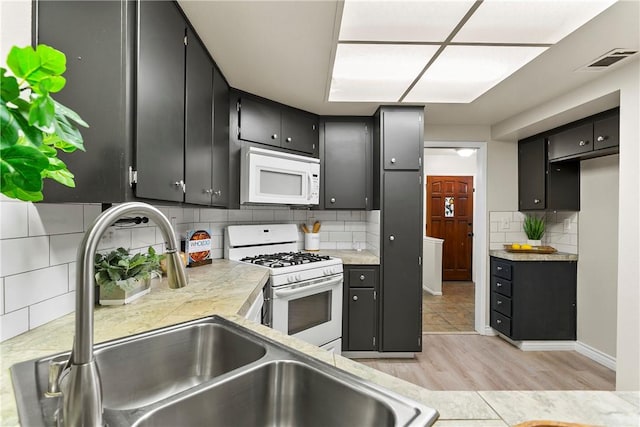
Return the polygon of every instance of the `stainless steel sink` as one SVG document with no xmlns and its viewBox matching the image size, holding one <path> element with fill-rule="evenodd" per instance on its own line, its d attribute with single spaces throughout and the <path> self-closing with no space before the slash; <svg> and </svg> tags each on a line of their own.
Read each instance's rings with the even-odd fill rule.
<svg viewBox="0 0 640 427">
<path fill-rule="evenodd" d="M 194 321 L 100 344 L 95 347 L 95 358 L 103 383 L 104 421 L 110 426 L 298 426 L 422 426 L 431 425 L 437 417 L 436 411 L 308 356 L 216 316 Z M 20 419 L 23 426 L 55 426 L 57 414 L 61 397 L 46 397 L 49 361 L 59 355 L 49 357 L 16 364 L 11 369 Z"/>
<path fill-rule="evenodd" d="M 229 380 L 156 410 L 135 425 L 140 427 L 161 426 L 230 426 L 243 427 L 280 426 L 331 427 L 348 426 L 395 426 L 397 419 L 396 414 L 380 397 L 359 389 L 331 375 L 295 361 L 278 361 L 263 365 L 248 372 L 240 374 Z M 417 411 L 409 409 L 403 414 L 406 421 L 417 415 Z M 236 398 L 230 403 L 225 397 L 231 395 Z"/>
</svg>

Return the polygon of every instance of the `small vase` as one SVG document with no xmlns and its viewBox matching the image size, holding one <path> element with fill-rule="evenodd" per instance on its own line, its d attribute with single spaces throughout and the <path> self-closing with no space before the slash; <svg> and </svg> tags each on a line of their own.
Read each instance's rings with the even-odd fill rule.
<svg viewBox="0 0 640 427">
<path fill-rule="evenodd" d="M 542 244 L 541 240 L 534 240 L 528 239 L 527 242 L 527 244 L 531 245 L 532 247 L 541 246 L 542 246 Z"/>
<path fill-rule="evenodd" d="M 100 305 L 120 305 L 127 304 L 150 292 L 150 279 L 129 279 L 125 289 L 112 282 L 108 284 L 100 286 L 100 297 L 99 301 Z"/>
</svg>

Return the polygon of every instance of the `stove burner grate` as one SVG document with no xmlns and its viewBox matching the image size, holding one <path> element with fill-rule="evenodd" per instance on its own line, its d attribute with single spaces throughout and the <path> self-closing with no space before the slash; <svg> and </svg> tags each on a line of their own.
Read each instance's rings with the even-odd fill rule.
<svg viewBox="0 0 640 427">
<path fill-rule="evenodd" d="M 280 252 L 282 253 L 266 254 L 250 257 L 246 257 L 241 259 L 240 261 L 247 262 L 272 268 L 286 267 L 288 266 L 305 264 L 329 260 L 330 256 L 301 252 Z"/>
</svg>

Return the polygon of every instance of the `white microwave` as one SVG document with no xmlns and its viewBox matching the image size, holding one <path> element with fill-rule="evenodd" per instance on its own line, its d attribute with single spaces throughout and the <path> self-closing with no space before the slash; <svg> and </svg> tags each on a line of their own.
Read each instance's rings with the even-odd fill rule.
<svg viewBox="0 0 640 427">
<path fill-rule="evenodd" d="M 241 204 L 269 204 L 292 205 L 317 205 L 319 201 L 320 163 L 319 159 L 249 146 L 244 146 L 241 151 L 241 177 L 240 200 Z"/>
</svg>

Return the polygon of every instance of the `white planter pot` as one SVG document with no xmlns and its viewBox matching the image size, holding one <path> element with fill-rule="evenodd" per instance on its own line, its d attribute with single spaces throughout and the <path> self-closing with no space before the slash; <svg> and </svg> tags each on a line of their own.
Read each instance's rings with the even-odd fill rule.
<svg viewBox="0 0 640 427">
<path fill-rule="evenodd" d="M 542 244 L 541 240 L 527 240 L 527 244 L 528 244 L 534 247 L 537 246 L 542 246 Z"/>
</svg>

